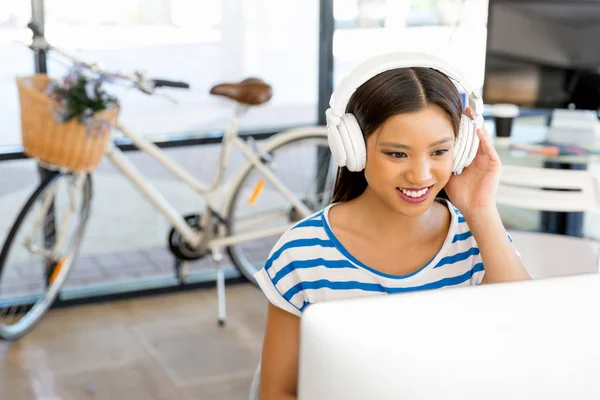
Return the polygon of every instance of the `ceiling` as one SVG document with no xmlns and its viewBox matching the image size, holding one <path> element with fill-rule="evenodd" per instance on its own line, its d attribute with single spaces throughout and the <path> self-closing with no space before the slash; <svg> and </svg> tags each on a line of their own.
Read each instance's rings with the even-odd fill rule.
<svg viewBox="0 0 600 400">
<path fill-rule="evenodd" d="M 504 3 L 512 9 L 516 9 L 529 14 L 552 20 L 565 25 L 575 26 L 580 27 L 586 25 L 600 25 L 600 0 L 594 0 L 578 1 L 576 0 L 563 2 L 541 1 L 500 1 L 497 3 Z"/>
</svg>

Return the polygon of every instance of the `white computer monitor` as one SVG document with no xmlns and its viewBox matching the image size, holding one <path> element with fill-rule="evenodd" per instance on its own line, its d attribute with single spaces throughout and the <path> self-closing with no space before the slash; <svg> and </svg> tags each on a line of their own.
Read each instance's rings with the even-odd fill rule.
<svg viewBox="0 0 600 400">
<path fill-rule="evenodd" d="M 443 399 L 478 400 L 549 400 L 600 399 L 600 275 L 592 274 L 530 281 L 445 289 L 314 304 L 306 309 L 301 321 L 298 390 L 299 400 L 364 399 L 438 400 Z"/>
</svg>

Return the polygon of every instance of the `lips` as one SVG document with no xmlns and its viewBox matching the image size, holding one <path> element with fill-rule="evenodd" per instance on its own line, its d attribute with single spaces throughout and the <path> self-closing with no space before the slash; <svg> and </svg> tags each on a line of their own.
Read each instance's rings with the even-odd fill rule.
<svg viewBox="0 0 600 400">
<path fill-rule="evenodd" d="M 431 191 L 432 186 L 419 188 L 403 188 L 397 187 L 396 191 L 401 199 L 409 203 L 413 204 L 420 203 L 424 201 L 428 198 Z"/>
</svg>

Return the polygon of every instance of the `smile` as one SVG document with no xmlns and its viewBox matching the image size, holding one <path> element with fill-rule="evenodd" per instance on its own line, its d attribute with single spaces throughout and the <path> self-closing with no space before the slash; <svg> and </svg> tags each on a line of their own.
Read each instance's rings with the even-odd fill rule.
<svg viewBox="0 0 600 400">
<path fill-rule="evenodd" d="M 397 187 L 395 191 L 399 194 L 400 198 L 407 202 L 412 204 L 421 202 L 427 199 L 429 195 L 430 190 L 433 186 L 421 188 L 403 188 Z"/>
</svg>

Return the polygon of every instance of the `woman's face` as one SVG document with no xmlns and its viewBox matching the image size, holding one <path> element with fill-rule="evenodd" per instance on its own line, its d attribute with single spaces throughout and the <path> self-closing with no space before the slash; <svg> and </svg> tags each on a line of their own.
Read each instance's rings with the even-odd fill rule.
<svg viewBox="0 0 600 400">
<path fill-rule="evenodd" d="M 423 214 L 431 205 L 437 195 L 443 188 L 451 177 L 453 161 L 453 149 L 455 136 L 452 124 L 446 113 L 440 108 L 434 105 L 429 105 L 417 112 L 395 115 L 384 122 L 367 140 L 367 158 L 365 170 L 365 177 L 371 190 L 386 204 L 393 209 L 407 216 L 415 216 Z"/>
</svg>

